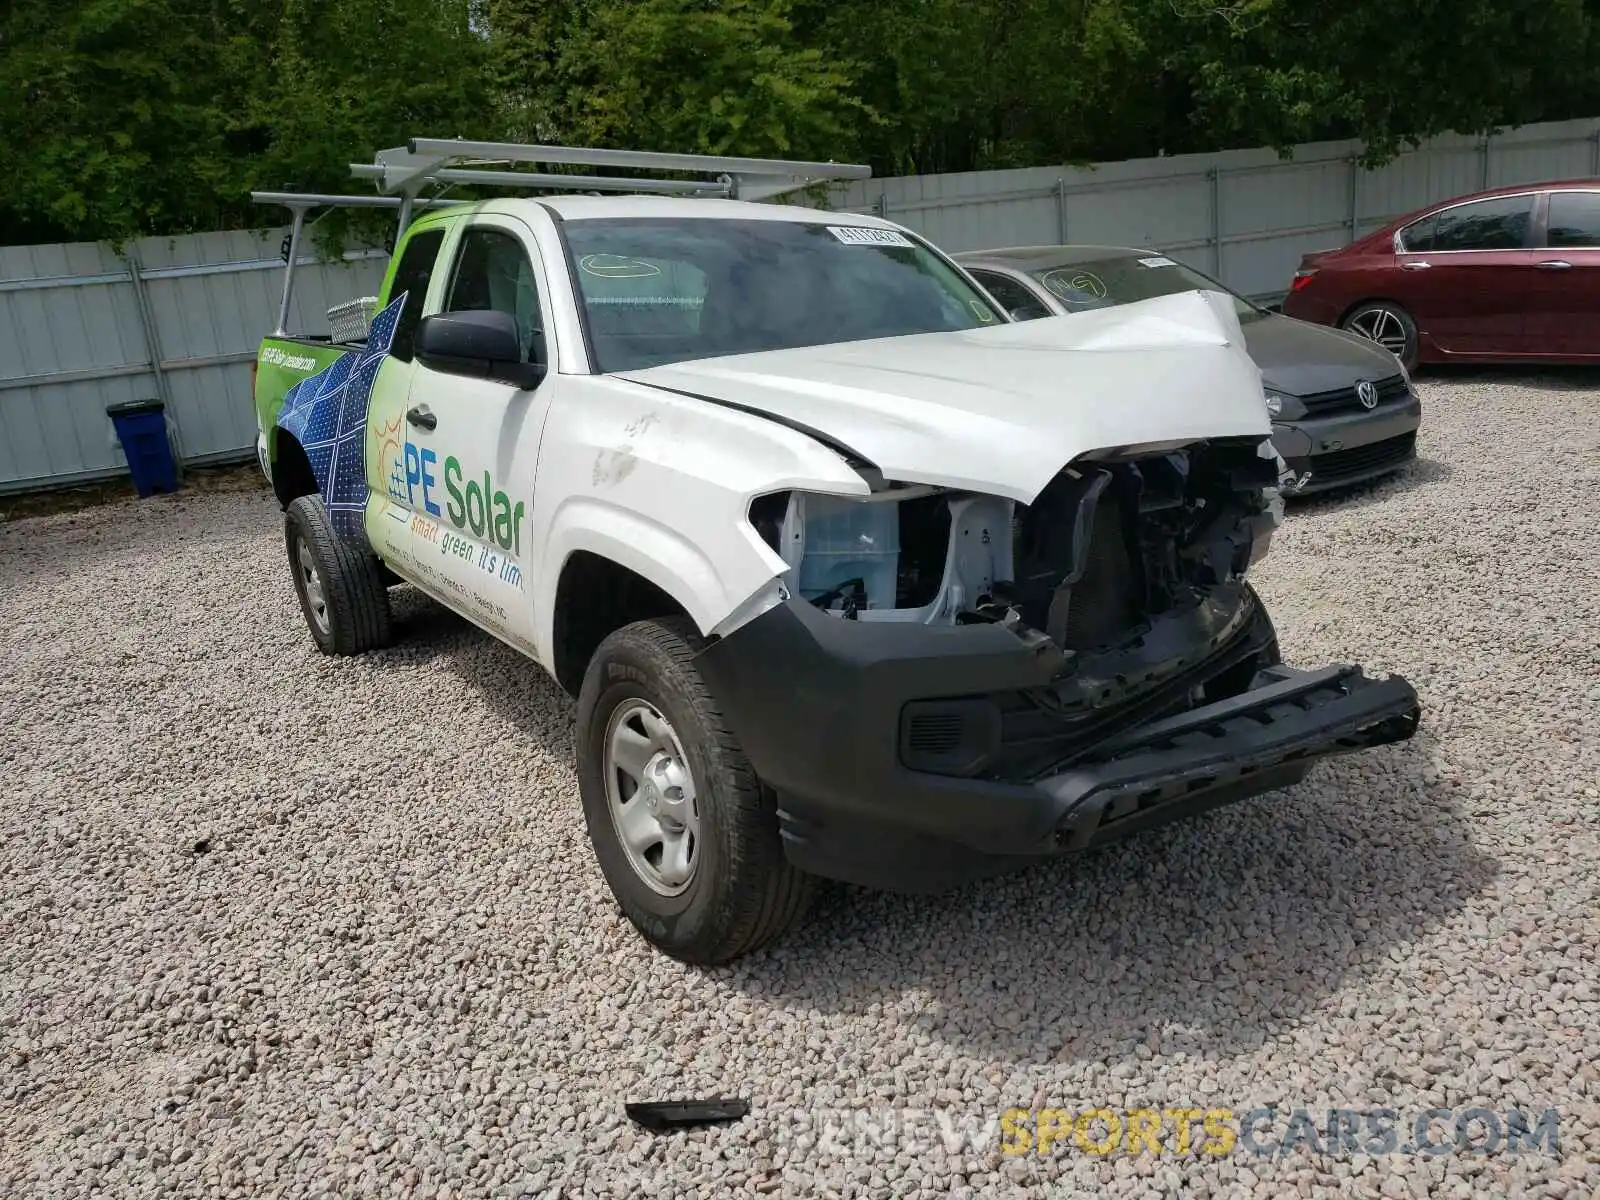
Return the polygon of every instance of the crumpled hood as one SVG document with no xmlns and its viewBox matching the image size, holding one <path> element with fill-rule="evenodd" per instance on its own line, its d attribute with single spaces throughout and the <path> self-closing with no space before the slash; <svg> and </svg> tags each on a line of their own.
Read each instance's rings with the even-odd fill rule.
<svg viewBox="0 0 1600 1200">
<path fill-rule="evenodd" d="M 702 359 L 619 373 L 618 377 L 756 411 L 824 435 L 873 463 L 890 480 L 964 488 L 1029 504 L 1065 465 L 1089 451 L 1232 436 L 1270 437 L 1259 370 L 1248 354 L 1231 299 L 1212 292 L 1187 292 L 1108 309 L 958 332 L 926 334 Z"/>
</svg>

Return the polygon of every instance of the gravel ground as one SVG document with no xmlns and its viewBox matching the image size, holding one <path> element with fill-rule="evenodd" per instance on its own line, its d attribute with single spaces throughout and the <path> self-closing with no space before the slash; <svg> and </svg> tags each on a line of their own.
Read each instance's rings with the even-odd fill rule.
<svg viewBox="0 0 1600 1200">
<path fill-rule="evenodd" d="M 424 600 L 397 592 L 405 641 L 363 661 L 317 656 L 292 599 L 276 512 L 264 492 L 192 494 L 0 524 L 0 609 L 8 667 L 0 681 L 0 1195 L 238 1195 L 857 1195 L 964 1194 L 1593 1196 L 1600 1193 L 1600 515 L 1600 375 L 1480 375 L 1427 381 L 1422 461 L 1402 479 L 1366 493 L 1294 509 L 1260 577 L 1292 663 L 1352 660 L 1408 674 L 1424 695 L 1425 728 L 1411 744 L 1322 767 L 1310 782 L 1089 857 L 928 900 L 832 889 L 797 936 L 728 970 L 693 972 L 650 951 L 616 915 L 584 839 L 573 774 L 569 705 L 536 669 Z M 1093 1156 L 1066 1139 L 1053 1154 L 1004 1154 L 992 1122 L 1005 1108 L 1256 1108 L 1293 1108 L 1560 1110 L 1559 1154 L 1183 1154 Z M 623 1099 L 748 1095 L 752 1114 L 724 1129 L 655 1137 L 625 1121 Z"/>
</svg>

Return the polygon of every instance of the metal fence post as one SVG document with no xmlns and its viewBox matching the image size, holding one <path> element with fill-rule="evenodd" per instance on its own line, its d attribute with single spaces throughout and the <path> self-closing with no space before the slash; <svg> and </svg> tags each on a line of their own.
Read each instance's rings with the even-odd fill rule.
<svg viewBox="0 0 1600 1200">
<path fill-rule="evenodd" d="M 1350 166 L 1349 183 L 1349 235 L 1352 242 L 1359 238 L 1359 191 L 1360 169 L 1356 156 L 1351 156 L 1348 161 Z"/>
<path fill-rule="evenodd" d="M 136 304 L 149 357 L 151 370 L 155 379 L 158 398 L 165 404 L 169 404 L 170 396 L 166 378 L 162 365 L 162 356 L 154 316 L 136 252 L 130 244 L 125 252 L 129 276 L 135 294 Z"/>
<path fill-rule="evenodd" d="M 872 202 L 872 210 L 879 218 L 888 219 L 889 207 L 885 193 L 880 192 L 876 199 Z"/>
<path fill-rule="evenodd" d="M 135 294 L 136 305 L 148 353 L 150 369 L 155 382 L 156 393 L 163 406 L 164 412 L 172 421 L 170 428 L 177 434 L 175 452 L 178 467 L 181 472 L 183 460 L 181 435 L 172 412 L 172 398 L 168 380 L 163 365 L 163 357 L 154 313 L 135 248 L 131 243 L 124 252 L 129 278 Z"/>
<path fill-rule="evenodd" d="M 1059 244 L 1069 244 L 1068 231 L 1067 198 L 1066 182 L 1064 178 L 1057 178 L 1055 186 L 1055 196 L 1057 211 L 1058 238 Z"/>
<path fill-rule="evenodd" d="M 1600 129 L 1597 129 L 1590 138 L 1592 144 L 1591 155 L 1591 175 L 1600 176 Z"/>
<path fill-rule="evenodd" d="M 1490 161 L 1491 151 L 1490 144 L 1492 135 L 1483 138 L 1480 144 L 1481 166 L 1481 190 L 1487 190 L 1490 186 Z"/>
<path fill-rule="evenodd" d="M 1220 204 L 1220 170 L 1214 166 L 1207 173 L 1210 188 L 1211 232 L 1210 239 L 1213 251 L 1213 275 L 1221 281 L 1223 256 L 1222 239 L 1222 224 Z"/>
</svg>

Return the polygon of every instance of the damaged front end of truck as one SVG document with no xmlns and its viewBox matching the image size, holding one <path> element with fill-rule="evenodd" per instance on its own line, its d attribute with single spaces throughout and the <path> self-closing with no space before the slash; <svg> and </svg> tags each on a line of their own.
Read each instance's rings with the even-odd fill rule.
<svg viewBox="0 0 1600 1200">
<path fill-rule="evenodd" d="M 706 648 L 701 667 L 758 774 L 775 792 L 786 853 L 797 866 L 825 876 L 897 890 L 927 891 L 1104 842 L 1238 799 L 1297 783 L 1319 759 L 1407 740 L 1419 724 L 1418 697 L 1403 678 L 1371 679 L 1356 665 L 1302 671 L 1282 664 L 1272 620 L 1245 577 L 1266 552 L 1279 518 L 1280 463 L 1262 437 L 1248 435 L 1097 451 L 1073 460 L 1027 503 L 925 484 L 898 485 L 864 469 L 872 495 L 846 498 L 779 492 L 755 498 L 749 521 L 786 566 L 781 602 Z"/>
</svg>

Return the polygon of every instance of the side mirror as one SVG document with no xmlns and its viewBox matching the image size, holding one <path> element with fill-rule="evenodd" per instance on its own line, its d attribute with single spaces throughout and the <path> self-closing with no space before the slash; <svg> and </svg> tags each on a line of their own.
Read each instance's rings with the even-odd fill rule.
<svg viewBox="0 0 1600 1200">
<path fill-rule="evenodd" d="M 424 365 L 441 372 L 482 378 L 507 383 L 523 389 L 535 387 L 546 374 L 545 364 L 524 362 L 521 337 L 516 321 L 510 314 L 493 310 L 472 310 L 440 313 L 423 318 L 418 327 L 416 339 L 416 356 Z"/>
<path fill-rule="evenodd" d="M 1040 306 L 1032 305 L 1027 305 L 1010 310 L 1009 314 L 1012 320 L 1020 322 L 1043 318 L 1049 316 L 1049 312 Z"/>
</svg>

